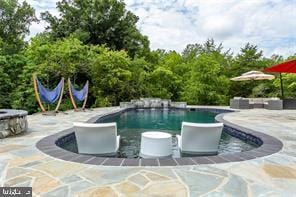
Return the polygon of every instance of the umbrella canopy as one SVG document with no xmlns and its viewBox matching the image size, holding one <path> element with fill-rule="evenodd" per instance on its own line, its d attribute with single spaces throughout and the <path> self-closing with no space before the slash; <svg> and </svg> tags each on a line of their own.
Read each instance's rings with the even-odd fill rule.
<svg viewBox="0 0 296 197">
<path fill-rule="evenodd" d="M 265 69 L 262 71 L 267 72 L 284 73 L 296 73 L 296 60 L 290 60 L 292 61 L 287 61 L 273 66 Z"/>
<path fill-rule="evenodd" d="M 256 71 L 250 71 L 248 72 L 247 72 L 243 74 L 242 75 L 237 77 L 231 78 L 231 80 L 235 81 L 239 81 L 256 80 L 270 80 L 274 79 L 274 76 L 272 75 L 262 73 L 264 72 Z"/>
<path fill-rule="evenodd" d="M 273 66 L 265 69 L 262 71 L 267 72 L 284 73 L 296 73 L 296 60 L 289 60 L 291 61 L 287 61 Z M 284 97 L 284 93 L 283 86 L 282 75 L 280 74 L 281 91 L 282 97 L 283 99 Z"/>
</svg>

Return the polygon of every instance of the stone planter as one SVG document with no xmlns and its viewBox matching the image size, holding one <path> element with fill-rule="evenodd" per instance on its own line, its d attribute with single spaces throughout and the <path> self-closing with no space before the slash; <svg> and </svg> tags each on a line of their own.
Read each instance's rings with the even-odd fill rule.
<svg viewBox="0 0 296 197">
<path fill-rule="evenodd" d="M 130 102 L 120 102 L 120 108 L 133 108 L 136 106 Z"/>
<path fill-rule="evenodd" d="M 185 102 L 171 102 L 170 107 L 177 108 L 182 108 L 183 109 L 187 107 L 187 103 Z"/>
<path fill-rule="evenodd" d="M 15 135 L 22 133 L 26 131 L 28 127 L 27 118 L 27 111 L 19 110 L 0 109 L 0 139 Z"/>
<path fill-rule="evenodd" d="M 144 106 L 142 107 L 146 108 L 150 108 L 151 104 L 151 99 L 149 98 L 141 98 L 140 100 L 144 102 Z"/>
<path fill-rule="evenodd" d="M 171 100 L 162 100 L 162 104 L 163 108 L 168 108 L 170 106 L 171 102 Z"/>
<path fill-rule="evenodd" d="M 151 101 L 151 106 L 149 107 L 154 108 L 161 108 L 162 107 L 162 103 L 161 99 L 157 98 L 149 100 Z"/>
<path fill-rule="evenodd" d="M 144 101 L 140 100 L 137 100 L 135 103 L 135 107 L 138 108 L 144 108 L 144 103 L 145 105 Z"/>
<path fill-rule="evenodd" d="M 185 102 L 170 102 L 172 101 L 168 99 L 152 98 L 142 98 L 137 100 L 135 99 L 131 100 L 131 102 L 120 102 L 120 107 L 123 108 L 168 108 L 170 107 L 175 108 L 180 108 L 184 109 L 187 107 L 187 103 Z"/>
</svg>

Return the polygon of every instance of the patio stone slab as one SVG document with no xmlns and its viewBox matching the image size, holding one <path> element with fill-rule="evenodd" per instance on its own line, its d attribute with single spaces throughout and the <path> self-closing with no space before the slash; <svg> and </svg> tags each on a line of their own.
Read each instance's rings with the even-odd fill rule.
<svg viewBox="0 0 296 197">
<path fill-rule="evenodd" d="M 73 194 L 86 189 L 87 188 L 94 186 L 94 184 L 93 184 L 88 181 L 78 181 L 80 182 L 75 182 L 73 183 L 69 186 L 70 188 L 71 193 Z"/>
<path fill-rule="evenodd" d="M 129 182 L 130 180 L 131 182 L 141 186 L 144 187 L 149 181 L 146 177 L 140 174 L 135 174 L 137 175 L 134 175 L 128 178 Z"/>
<path fill-rule="evenodd" d="M 274 178 L 281 178 L 292 179 L 296 179 L 296 166 L 295 164 L 293 169 L 292 166 L 282 166 L 266 164 L 263 167 L 264 171 L 269 175 Z"/>
<path fill-rule="evenodd" d="M 17 166 L 19 166 L 27 164 L 32 162 L 41 160 L 45 158 L 45 156 L 40 154 L 35 154 L 37 155 L 33 155 L 28 157 L 21 157 L 10 161 L 9 164 L 10 167 Z"/>
<path fill-rule="evenodd" d="M 273 190 L 275 190 L 274 188 L 263 185 L 261 185 L 253 184 L 249 186 L 251 191 L 251 194 L 254 196 L 280 196 L 280 193 L 276 191 Z"/>
<path fill-rule="evenodd" d="M 59 181 L 48 176 L 42 176 L 44 177 L 39 177 L 35 179 L 32 186 L 33 188 L 33 193 L 38 194 L 46 193 L 50 191 L 59 186 L 60 186 L 60 182 Z"/>
<path fill-rule="evenodd" d="M 132 196 L 140 195 L 139 190 L 140 192 L 140 188 L 134 184 L 130 182 L 126 181 L 128 182 L 123 182 L 118 185 L 115 186 L 115 187 L 120 194 L 123 195 L 131 196 L 134 195 Z"/>
<path fill-rule="evenodd" d="M 6 187 L 12 187 L 22 183 L 29 182 L 33 181 L 32 180 L 32 178 L 27 176 L 20 176 L 9 180 L 5 182 L 4 182 L 3 186 Z"/>
<path fill-rule="evenodd" d="M 227 183 L 223 186 L 222 191 L 227 193 L 228 194 L 232 196 L 235 196 L 239 194 L 242 197 L 248 196 L 248 193 L 247 184 L 241 177 L 232 175 L 229 178 Z"/>
<path fill-rule="evenodd" d="M 181 170 L 176 170 L 176 172 L 182 179 L 189 188 L 191 197 L 192 196 L 196 196 L 208 193 L 209 192 L 216 189 L 221 183 L 222 185 L 223 178 L 217 176 L 206 174 Z"/>
<path fill-rule="evenodd" d="M 43 163 L 40 161 L 32 161 L 34 162 L 30 162 L 26 164 L 20 166 L 25 168 L 29 167 L 27 168 Z"/>
<path fill-rule="evenodd" d="M 23 148 L 27 146 L 22 145 L 12 144 L 10 145 L 0 145 L 0 153 L 10 152 L 10 151 L 22 149 Z"/>
<path fill-rule="evenodd" d="M 49 192 L 44 195 L 41 196 L 45 197 L 56 197 L 58 196 L 63 197 L 67 197 L 69 193 L 69 189 L 68 186 L 64 186 L 60 187 L 54 190 Z"/>
<path fill-rule="evenodd" d="M 79 176 L 75 175 L 71 175 L 69 176 L 64 177 L 60 180 L 64 183 L 71 183 L 76 182 L 82 180 Z"/>
<path fill-rule="evenodd" d="M 152 181 L 162 181 L 169 180 L 169 178 L 155 173 L 153 173 L 149 172 L 145 174 L 146 177 Z"/>
<path fill-rule="evenodd" d="M 79 197 L 93 197 L 97 196 L 104 197 L 116 197 L 118 196 L 114 190 L 109 186 L 105 186 L 107 187 L 99 187 L 88 190 L 83 191 L 78 194 Z"/>
<path fill-rule="evenodd" d="M 157 174 L 163 176 L 167 177 L 171 179 L 175 179 L 177 178 L 175 174 L 171 168 L 153 168 L 149 169 L 146 169 L 146 172 L 152 172 Z M 185 167 L 184 169 L 186 169 Z M 187 169 L 189 169 L 188 167 Z"/>
<path fill-rule="evenodd" d="M 123 169 L 117 168 L 111 169 L 106 167 L 105 169 L 92 168 L 88 169 L 85 170 L 78 174 L 82 177 L 88 180 L 94 184 L 97 185 L 102 185 L 114 183 L 117 183 L 126 179 L 126 177 L 127 177 L 139 171 L 136 169 Z"/>
<path fill-rule="evenodd" d="M 29 170 L 22 168 L 9 168 L 7 171 L 6 175 L 6 179 L 9 179 L 16 176 L 23 175 L 29 172 Z"/>
<path fill-rule="evenodd" d="M 32 180 L 29 180 L 27 181 L 15 184 L 14 186 L 17 187 L 32 187 L 31 182 L 32 184 Z"/>
<path fill-rule="evenodd" d="M 180 196 L 184 197 L 188 196 L 188 193 L 186 187 L 179 182 L 177 181 L 168 181 L 170 182 L 165 182 L 161 183 L 157 182 L 152 184 L 148 186 L 143 190 L 141 192 L 142 195 L 145 196 Z"/>
<path fill-rule="evenodd" d="M 71 128 L 74 121 L 86 121 L 99 115 L 118 110 L 117 106 L 111 108 L 101 108 L 79 112 L 69 111 L 67 115 L 60 113 L 53 117 L 47 117 L 37 114 L 28 116 L 29 127 L 27 134 L 1 140 L 0 147 L 0 184 L 14 186 L 33 186 L 34 196 L 54 195 L 67 196 L 122 196 L 128 191 L 145 196 L 156 196 L 160 194 L 170 196 L 196 196 L 200 195 L 209 196 L 234 196 L 238 193 L 256 196 L 293 196 L 296 192 L 296 176 L 295 172 L 296 156 L 295 152 L 296 146 L 296 120 L 296 110 L 279 110 L 279 111 L 260 109 L 243 110 L 239 112 L 225 114 L 222 118 L 230 123 L 259 132 L 259 136 L 269 135 L 281 140 L 283 146 L 278 152 L 259 158 L 255 155 L 263 155 L 280 147 L 281 146 L 273 146 L 274 140 L 269 140 L 265 145 L 266 149 L 253 150 L 254 154 L 249 156 L 247 152 L 234 156 L 248 161 L 219 163 L 218 158 L 212 160 L 208 157 L 201 157 L 183 160 L 175 159 L 177 166 L 161 166 L 164 162 L 158 159 L 146 159 L 134 160 L 124 159 L 120 167 L 103 166 L 104 158 L 90 158 L 84 161 L 84 157 L 73 158 L 73 162 L 65 161 L 49 156 L 54 155 L 64 156 L 65 152 L 53 150 L 52 146 L 47 143 L 42 144 L 50 155 L 40 152 L 36 147 L 36 143 L 42 138 Z M 210 109 L 218 108 L 227 110 L 227 107 L 191 106 L 192 107 Z M 71 192 L 71 186 L 79 189 Z"/>
<path fill-rule="evenodd" d="M 51 175 L 56 177 L 63 176 L 71 174 L 76 173 L 79 171 L 84 169 L 84 167 L 82 165 L 74 163 L 57 161 L 51 161 L 53 162 L 44 163 L 40 165 L 37 166 L 36 169 L 44 171 L 47 173 L 51 174 Z"/>
</svg>

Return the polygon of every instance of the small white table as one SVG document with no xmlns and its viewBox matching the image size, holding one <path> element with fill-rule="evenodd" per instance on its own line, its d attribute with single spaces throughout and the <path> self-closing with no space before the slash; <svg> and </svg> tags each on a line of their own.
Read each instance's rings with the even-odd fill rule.
<svg viewBox="0 0 296 197">
<path fill-rule="evenodd" d="M 150 131 L 152 132 L 146 132 L 142 133 L 141 138 L 141 145 L 140 156 L 144 158 L 149 158 L 166 157 L 172 155 L 172 135 L 168 133 L 162 132 Z"/>
</svg>

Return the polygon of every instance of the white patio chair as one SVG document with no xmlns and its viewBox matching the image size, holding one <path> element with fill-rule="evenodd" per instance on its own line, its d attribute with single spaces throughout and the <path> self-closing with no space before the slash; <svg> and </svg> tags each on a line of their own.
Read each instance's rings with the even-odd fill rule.
<svg viewBox="0 0 296 197">
<path fill-rule="evenodd" d="M 181 136 L 177 134 L 178 144 L 179 148 L 182 153 L 187 153 L 191 154 L 204 155 L 217 154 L 219 142 L 221 137 L 223 127 L 223 123 L 196 123 L 182 122 Z"/>
<path fill-rule="evenodd" d="M 99 154 L 97 155 L 104 154 L 114 154 L 118 151 L 120 140 L 120 136 L 117 136 L 117 128 L 116 123 L 85 123 L 75 122 L 74 125 L 75 132 L 78 149 L 79 154 L 80 153 L 89 154 Z"/>
</svg>

